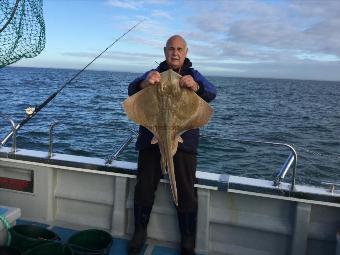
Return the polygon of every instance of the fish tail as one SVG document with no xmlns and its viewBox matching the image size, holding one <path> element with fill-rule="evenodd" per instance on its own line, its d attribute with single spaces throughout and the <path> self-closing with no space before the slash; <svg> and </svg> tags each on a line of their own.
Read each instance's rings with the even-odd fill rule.
<svg viewBox="0 0 340 255">
<path fill-rule="evenodd" d="M 161 168 L 163 176 L 166 172 L 166 164 L 167 166 L 165 158 L 164 158 L 162 154 L 161 159 L 161 163 L 160 161 L 161 165 Z"/>
<path fill-rule="evenodd" d="M 165 153 L 166 163 L 168 171 L 169 178 L 172 194 L 174 202 L 175 202 L 176 206 L 178 206 L 178 198 L 176 181 L 174 169 L 173 156 L 170 149 L 170 146 L 165 146 Z"/>
</svg>

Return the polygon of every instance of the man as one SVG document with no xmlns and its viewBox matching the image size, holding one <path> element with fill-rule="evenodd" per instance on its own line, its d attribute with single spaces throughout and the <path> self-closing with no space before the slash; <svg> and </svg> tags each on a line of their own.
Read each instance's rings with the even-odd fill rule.
<svg viewBox="0 0 340 255">
<path fill-rule="evenodd" d="M 194 187 L 196 180 L 195 174 L 196 170 L 196 156 L 198 144 L 199 133 L 199 129 L 193 129 L 182 134 L 183 143 L 179 143 L 177 151 L 173 158 L 178 195 L 178 203 L 177 212 L 181 236 L 181 255 L 194 255 L 197 218 L 197 193 Z M 128 249 L 128 255 L 139 254 L 146 240 L 147 234 L 147 226 L 154 201 L 155 196 L 155 192 L 162 174 L 160 163 L 160 152 L 157 144 L 151 144 L 153 134 L 143 126 L 140 126 L 136 147 L 139 151 L 137 181 L 135 188 L 134 199 L 134 207 L 135 231 L 132 239 L 129 244 Z M 129 84 L 128 92 L 129 96 L 134 94 L 148 86 L 156 86 L 160 83 L 161 77 L 160 73 L 171 69 L 181 75 L 180 86 L 193 90 L 198 95 L 206 101 L 209 102 L 215 98 L 216 94 L 216 90 L 213 84 L 206 80 L 198 71 L 193 69 L 190 60 L 186 58 L 188 51 L 187 45 L 184 39 L 178 35 L 174 35 L 169 38 L 164 49 L 165 59 L 156 69 L 149 71 Z"/>
</svg>

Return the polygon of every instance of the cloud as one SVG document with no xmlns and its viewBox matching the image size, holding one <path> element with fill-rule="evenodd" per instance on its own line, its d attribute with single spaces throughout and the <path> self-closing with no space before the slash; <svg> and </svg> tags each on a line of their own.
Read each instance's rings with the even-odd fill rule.
<svg viewBox="0 0 340 255">
<path fill-rule="evenodd" d="M 151 5 L 167 5 L 171 3 L 171 1 L 165 0 L 143 0 L 145 1 L 139 0 L 132 1 L 126 0 L 107 0 L 107 4 L 113 7 L 125 9 L 136 10 L 142 8 L 146 8 L 146 6 Z"/>
<path fill-rule="evenodd" d="M 124 33 L 142 19 L 147 19 L 125 38 L 121 46 L 122 51 L 117 51 L 106 54 L 99 61 L 102 66 L 114 64 L 119 67 L 119 62 L 124 66 L 137 66 L 142 70 L 155 65 L 154 61 L 164 60 L 163 47 L 166 40 L 173 34 L 182 34 L 188 43 L 190 58 L 196 67 L 209 74 L 228 75 L 239 75 L 251 77 L 265 77 L 321 79 L 340 79 L 339 69 L 340 49 L 340 1 L 334 0 L 291 0 L 269 1 L 265 0 L 219 1 L 200 1 L 188 0 L 184 1 L 152 0 L 129 1 L 121 0 L 107 0 L 105 7 L 111 11 L 110 25 L 102 28 L 107 29 L 117 37 Z M 84 46 L 75 53 L 64 53 L 71 57 L 72 61 L 81 61 L 85 62 L 96 55 Z"/>
<path fill-rule="evenodd" d="M 146 71 L 157 67 L 160 62 L 164 60 L 163 52 L 159 52 L 160 54 L 118 51 L 111 51 L 104 54 L 95 62 L 88 69 L 99 70 L 111 70 L 126 72 L 143 73 Z M 66 64 L 64 61 L 64 67 L 67 68 L 78 68 L 84 66 L 97 56 L 99 52 L 87 51 L 83 51 L 81 52 L 63 52 L 62 54 L 63 58 L 67 58 L 68 60 Z"/>
<path fill-rule="evenodd" d="M 108 0 L 107 3 L 108 5 L 119 8 L 128 9 L 132 9 L 136 10 L 137 9 L 141 6 L 142 2 L 140 1 L 133 1 L 115 0 Z"/>
<path fill-rule="evenodd" d="M 340 74 L 336 71 L 340 69 L 340 61 L 334 62 L 324 62 L 320 63 L 319 61 L 304 60 L 272 63 L 224 63 L 212 61 L 206 61 L 194 60 L 195 66 L 204 74 L 227 76 L 252 77 L 257 78 L 283 78 L 299 79 L 322 80 L 328 80 L 333 81 L 340 80 Z"/>
<path fill-rule="evenodd" d="M 163 18 L 171 20 L 173 19 L 171 15 L 168 13 L 164 11 L 158 10 L 154 10 L 153 12 L 152 10 L 151 16 L 154 17 L 159 18 Z"/>
<path fill-rule="evenodd" d="M 211 52 L 212 56 L 216 55 L 217 50 L 222 56 L 242 59 L 247 57 L 259 59 L 267 59 L 267 55 L 275 58 L 275 52 L 286 52 L 288 55 L 306 53 L 323 56 L 327 55 L 335 57 L 340 57 L 340 33 L 336 32 L 340 29 L 340 1 L 294 1 L 281 3 L 266 1 L 262 2 L 258 1 L 227 1 L 212 5 L 199 13 L 195 13 L 188 19 L 193 21 L 196 30 L 195 34 L 203 34 L 202 38 L 208 37 L 211 39 L 204 41 L 210 43 L 211 48 L 216 49 Z M 196 37 L 198 44 L 203 39 Z"/>
<path fill-rule="evenodd" d="M 142 53 L 131 52 L 115 51 L 111 51 L 113 52 L 108 52 L 101 56 L 101 59 L 112 60 L 120 62 L 120 61 L 127 62 L 141 62 L 154 63 L 155 60 L 160 61 L 158 60 L 164 58 L 162 54 Z M 98 54 L 97 52 L 66 52 L 62 53 L 62 55 L 70 57 L 81 58 L 86 58 L 91 59 L 95 58 Z"/>
</svg>

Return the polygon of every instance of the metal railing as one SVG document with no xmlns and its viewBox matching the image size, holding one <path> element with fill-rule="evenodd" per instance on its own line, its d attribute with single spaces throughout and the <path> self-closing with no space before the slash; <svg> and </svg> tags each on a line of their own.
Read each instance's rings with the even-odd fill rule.
<svg viewBox="0 0 340 255">
<path fill-rule="evenodd" d="M 282 146 L 288 148 L 291 152 L 281 168 L 276 174 L 273 181 L 273 186 L 279 186 L 281 182 L 285 177 L 291 167 L 293 167 L 293 170 L 291 183 L 290 190 L 293 191 L 295 187 L 295 181 L 297 169 L 297 157 L 298 159 L 297 153 L 295 149 L 292 145 L 285 143 L 273 142 L 254 140 L 239 139 L 220 137 L 204 135 L 201 136 L 203 137 L 210 138 L 223 139 L 221 140 L 236 142 L 250 144 L 264 144 L 274 146 Z"/>
<path fill-rule="evenodd" d="M 273 182 L 273 186 L 279 186 L 282 181 L 286 176 L 290 169 L 293 168 L 290 190 L 293 191 L 295 186 L 295 181 L 297 169 L 297 153 L 295 149 L 292 144 L 273 142 L 254 140 L 238 139 L 221 137 L 212 135 L 202 135 L 202 137 L 211 138 L 221 139 L 227 141 L 249 144 L 258 144 L 276 146 L 280 146 L 288 148 L 291 152 L 281 168 L 277 171 L 274 177 Z M 124 141 L 120 147 L 105 160 L 105 166 L 110 164 L 119 157 L 122 153 L 133 140 L 138 137 L 138 132 L 131 129 L 129 129 L 130 133 L 129 137 Z M 0 116 L 11 123 L 12 133 L 13 131 L 13 142 L 12 146 L 11 153 L 16 153 L 16 126 L 13 120 L 4 113 L 0 112 Z M 48 157 L 50 160 L 53 156 L 53 131 L 56 125 L 60 124 L 58 121 L 54 121 L 50 126 L 49 131 L 49 138 Z"/>
<path fill-rule="evenodd" d="M 49 142 L 48 157 L 49 159 L 52 158 L 53 154 L 53 131 L 55 126 L 59 124 L 59 122 L 58 121 L 54 121 L 50 126 L 49 131 Z"/>
<path fill-rule="evenodd" d="M 285 177 L 291 168 L 293 168 L 293 170 L 290 190 L 293 191 L 295 187 L 295 181 L 297 169 L 297 157 L 298 159 L 297 153 L 295 149 L 292 145 L 285 143 L 272 142 L 253 140 L 234 139 L 230 138 L 221 138 L 224 140 L 243 143 L 254 144 L 264 144 L 274 146 L 280 146 L 288 148 L 291 152 L 281 168 L 277 172 L 274 178 L 273 182 L 273 186 L 279 186 L 281 182 Z M 125 149 L 132 141 L 132 140 L 138 136 L 138 132 L 134 131 L 135 130 L 130 129 L 131 134 L 119 148 L 116 152 L 115 152 L 107 159 L 105 164 L 111 164 L 113 160 L 116 160 L 117 158 Z"/>
<path fill-rule="evenodd" d="M 112 161 L 116 160 L 133 140 L 138 137 L 138 132 L 135 131 L 131 129 L 129 129 L 130 133 L 130 135 L 120 147 L 106 159 L 105 164 L 107 165 L 112 163 Z M 11 153 L 15 154 L 16 150 L 16 140 L 17 130 L 16 126 L 14 122 L 10 117 L 5 114 L 1 112 L 0 111 L 0 116 L 11 123 L 12 135 L 13 142 L 12 146 Z M 53 133 L 55 126 L 56 126 L 61 123 L 58 121 L 53 121 L 50 126 L 49 129 L 48 153 L 48 159 L 51 159 L 53 156 L 53 137 L 54 137 Z M 0 147 L 4 145 L 0 144 Z"/>
</svg>

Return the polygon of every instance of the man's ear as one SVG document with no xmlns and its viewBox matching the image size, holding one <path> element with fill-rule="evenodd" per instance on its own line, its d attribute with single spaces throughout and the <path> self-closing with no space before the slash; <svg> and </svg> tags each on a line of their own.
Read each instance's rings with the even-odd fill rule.
<svg viewBox="0 0 340 255">
<path fill-rule="evenodd" d="M 164 50 L 164 54 L 166 54 L 166 47 L 164 47 L 163 50 Z"/>
</svg>

